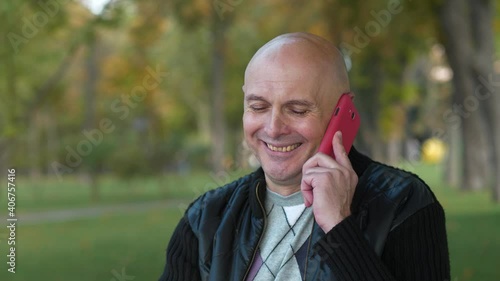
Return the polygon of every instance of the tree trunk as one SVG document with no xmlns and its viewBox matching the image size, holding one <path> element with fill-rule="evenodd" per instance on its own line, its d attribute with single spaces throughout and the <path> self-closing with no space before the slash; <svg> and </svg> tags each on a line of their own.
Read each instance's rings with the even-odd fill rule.
<svg viewBox="0 0 500 281">
<path fill-rule="evenodd" d="M 485 185 L 485 172 L 490 168 L 484 156 L 488 154 L 487 150 L 488 148 L 484 143 L 483 130 L 484 122 L 481 117 L 481 111 L 477 110 L 478 104 L 474 102 L 473 97 L 475 82 L 474 74 L 471 68 L 473 64 L 474 46 L 474 39 L 471 33 L 470 26 L 470 18 L 468 14 L 468 0 L 446 0 L 442 8 L 440 16 L 443 30 L 444 40 L 443 44 L 445 47 L 449 63 L 454 73 L 453 82 L 454 90 L 453 95 L 452 116 L 460 119 L 462 126 L 462 137 L 464 141 L 463 166 L 462 180 L 460 180 L 462 189 L 478 189 Z"/>
<path fill-rule="evenodd" d="M 53 89 L 64 77 L 67 74 L 70 67 L 74 61 L 76 57 L 77 50 L 79 49 L 79 45 L 71 46 L 66 56 L 61 62 L 56 70 L 51 75 L 39 88 L 35 90 L 34 95 L 26 105 L 26 112 L 29 112 L 26 116 L 27 123 L 32 119 L 31 112 L 35 112 L 35 109 L 46 100 L 48 96 L 52 93 Z"/>
<path fill-rule="evenodd" d="M 484 139 L 481 134 L 483 131 L 480 127 L 480 122 L 478 114 L 471 114 L 471 117 L 464 120 L 464 127 L 462 131 L 462 137 L 464 140 L 463 168 L 464 177 L 462 186 L 462 189 L 468 189 L 475 190 L 483 188 L 488 182 L 485 176 L 487 173 L 487 168 L 485 155 L 487 155 L 485 152 Z"/>
<path fill-rule="evenodd" d="M 8 169 L 17 168 L 12 166 L 11 167 L 10 157 L 11 153 L 10 149 L 15 142 L 8 139 L 4 140 L 0 139 L 0 168 L 6 175 L 8 171 Z M 7 184 L 5 184 L 5 195 L 1 187 L 0 188 L 0 200 L 3 200 L 2 196 L 3 196 L 7 196 Z"/>
<path fill-rule="evenodd" d="M 57 148 L 59 145 L 59 138 L 57 134 L 57 121 L 52 112 L 49 106 L 46 106 L 45 113 L 47 116 L 46 132 L 47 136 L 46 141 L 46 147 L 47 155 L 46 159 L 57 159 Z M 50 165 L 46 165 L 46 170 L 45 172 L 47 175 L 51 173 Z"/>
<path fill-rule="evenodd" d="M 4 120 L 0 123 L 6 124 L 4 129 L 0 130 L 0 133 L 5 133 L 5 128 L 18 130 L 19 113 L 18 109 L 20 105 L 19 104 L 17 90 L 17 71 L 15 63 L 15 55 L 8 51 L 3 55 L 2 53 L 2 62 L 5 62 L 6 68 L 6 73 L 5 77 L 6 83 L 6 88 L 3 94 L 5 98 L 1 100 L 5 103 L 3 107 L 5 111 L 6 120 Z M 14 166 L 11 160 L 12 152 L 13 149 L 18 142 L 19 138 L 15 132 L 13 136 L 7 133 L 5 137 L 0 137 L 0 166 L 2 173 L 7 173 L 7 169 L 18 168 Z M 6 16 L 8 23 L 13 18 L 11 13 L 2 13 L 2 16 Z M 6 48 L 11 48 L 6 43 Z M 0 200 L 1 196 L 2 192 L 0 192 Z M 8 26 L 12 26 L 9 23 Z M 6 27 L 6 25 L 1 27 Z"/>
<path fill-rule="evenodd" d="M 397 137 L 393 136 L 388 140 L 387 147 L 387 155 L 388 163 L 391 165 L 396 166 L 400 164 L 402 152 L 402 141 Z"/>
<path fill-rule="evenodd" d="M 214 10 L 212 30 L 212 38 L 213 42 L 211 80 L 212 85 L 211 108 L 211 114 L 212 118 L 211 127 L 212 151 L 212 170 L 216 172 L 224 171 L 224 167 L 223 163 L 225 154 L 225 131 L 224 108 L 224 72 L 225 50 L 225 27 L 222 21 L 219 20 Z"/>
<path fill-rule="evenodd" d="M 493 23 L 495 7 L 494 6 L 494 1 L 475 1 L 469 0 L 471 7 L 471 18 L 473 34 L 475 39 L 477 51 L 475 52 L 476 58 L 473 68 L 475 73 L 476 85 L 474 96 L 481 102 L 481 111 L 485 113 L 487 127 L 484 134 L 487 138 L 488 144 L 491 150 L 488 161 L 491 165 L 493 173 L 491 177 L 492 181 L 493 201 L 500 202 L 500 164 L 500 88 L 500 81 L 493 78 L 498 77 L 494 70 L 493 63 L 495 51 L 494 50 L 494 40 Z"/>
<path fill-rule="evenodd" d="M 375 161 L 386 162 L 385 144 L 380 135 L 379 121 L 380 111 L 380 95 L 382 90 L 382 86 L 385 80 L 384 72 L 382 69 L 381 62 L 377 56 L 377 54 L 370 54 L 372 63 L 370 68 L 366 70 L 371 80 L 370 83 L 370 87 L 366 89 L 359 89 L 359 93 L 357 89 L 352 89 L 355 95 L 360 97 L 354 99 L 355 102 L 361 114 L 361 127 L 359 131 L 362 137 L 357 137 L 356 142 L 361 144 L 361 147 L 365 147 L 368 151 L 368 153 Z"/>
<path fill-rule="evenodd" d="M 88 54 L 86 62 L 86 70 L 87 76 L 84 89 L 85 90 L 84 97 L 85 110 L 84 129 L 89 130 L 93 130 L 95 123 L 95 118 L 96 104 L 95 99 L 98 75 L 98 70 L 96 54 L 96 37 L 89 39 L 91 40 L 88 45 Z M 93 202 L 99 201 L 100 195 L 99 186 L 97 182 L 97 173 L 94 161 L 91 161 L 91 163 L 87 163 L 83 173 L 90 190 L 90 197 Z"/>
<path fill-rule="evenodd" d="M 39 111 L 34 113 L 34 117 L 32 121 L 29 125 L 29 128 L 27 136 L 28 138 L 27 142 L 28 148 L 27 146 L 28 155 L 30 163 L 30 179 L 34 182 L 38 182 L 40 178 L 41 173 L 40 168 L 40 156 L 41 154 L 39 137 L 40 133 L 40 122 L 39 118 L 42 113 Z"/>
<path fill-rule="evenodd" d="M 210 140 L 212 136 L 211 135 L 211 131 L 210 126 L 211 128 L 210 115 L 210 110 L 209 106 L 205 103 L 200 102 L 198 104 L 196 112 L 197 112 L 197 127 L 200 133 L 201 137 L 201 138 L 204 142 Z"/>
<path fill-rule="evenodd" d="M 460 129 L 454 129 L 449 126 L 448 125 L 447 130 L 449 133 L 448 150 L 446 158 L 445 175 L 445 179 L 447 184 L 453 186 L 460 186 L 461 176 L 462 167 L 463 163 L 461 163 L 463 157 L 461 154 L 463 143 L 461 136 L 462 130 Z"/>
</svg>

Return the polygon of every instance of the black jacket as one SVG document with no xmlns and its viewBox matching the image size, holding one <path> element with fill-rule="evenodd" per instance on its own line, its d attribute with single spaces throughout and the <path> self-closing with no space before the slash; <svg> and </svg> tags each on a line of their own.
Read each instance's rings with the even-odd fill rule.
<svg viewBox="0 0 500 281">
<path fill-rule="evenodd" d="M 314 223 L 306 267 L 306 280 L 409 280 L 442 281 L 450 279 L 448 250 L 443 209 L 427 185 L 413 174 L 378 163 L 359 153 L 353 147 L 349 157 L 359 178 L 351 207 L 351 215 L 326 234 Z M 255 172 L 217 189 L 207 192 L 191 204 L 175 230 L 167 249 L 167 260 L 161 280 L 244 280 L 255 255 L 263 231 L 266 226 L 264 207 L 266 186 L 263 172 L 260 168 Z"/>
</svg>

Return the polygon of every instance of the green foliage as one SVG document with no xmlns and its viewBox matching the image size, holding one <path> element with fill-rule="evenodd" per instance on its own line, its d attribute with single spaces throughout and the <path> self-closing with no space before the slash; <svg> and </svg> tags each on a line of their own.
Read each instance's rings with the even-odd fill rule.
<svg viewBox="0 0 500 281">
<path fill-rule="evenodd" d="M 124 146 L 128 148 L 125 150 L 115 150 L 113 154 L 110 157 L 110 167 L 112 167 L 112 171 L 118 176 L 125 179 L 129 179 L 140 175 L 143 176 L 152 172 L 147 164 L 147 160 L 144 149 L 141 145 L 131 146 L 124 143 Z M 135 159 L 131 162 L 130 159 Z"/>
<path fill-rule="evenodd" d="M 95 147 L 75 171 L 93 170 L 131 177 L 131 171 L 159 173 L 164 170 L 175 169 L 187 163 L 191 167 L 205 167 L 210 159 L 210 122 L 213 113 L 211 108 L 213 31 L 215 26 L 223 26 L 225 43 L 224 112 L 227 136 L 226 154 L 230 160 L 235 159 L 242 136 L 241 120 L 243 95 L 241 89 L 245 67 L 256 50 L 268 40 L 281 33 L 306 30 L 323 36 L 340 45 L 347 43 L 359 49 L 351 54 L 352 68 L 350 73 L 352 89 L 358 97 L 356 101 L 363 117 L 363 131 L 370 132 L 366 142 L 380 138 L 382 145 L 389 137 L 405 138 L 409 127 L 430 127 L 435 123 L 407 117 L 408 110 L 422 110 L 426 99 L 435 100 L 432 96 L 424 96 L 427 90 L 425 83 L 405 74 L 414 70 L 417 60 L 428 60 L 427 54 L 440 35 L 437 29 L 439 1 L 401 2 L 402 11 L 392 15 L 385 25 L 375 15 L 387 10 L 389 1 L 346 1 L 342 0 L 311 2 L 306 5 L 279 1 L 231 2 L 222 19 L 213 3 L 199 0 L 181 1 L 154 1 L 120 0 L 109 2 L 100 15 L 94 15 L 78 1 L 69 1 L 57 7 L 58 11 L 30 38 L 14 48 L 8 38 L 0 47 L 0 144 L 12 145 L 10 161 L 26 171 L 37 168 L 43 172 L 50 171 L 51 161 L 64 162 L 66 145 L 75 146 L 83 139 L 81 130 L 88 126 L 86 112 L 91 111 L 95 129 L 102 118 L 109 118 L 117 129 L 105 136 L 103 143 Z M 22 35 L 25 21 L 31 21 L 35 13 L 44 11 L 38 1 L 8 1 L 0 3 L 0 34 L 16 33 Z M 125 105 L 125 98 L 145 80 L 147 66 L 168 72 L 168 78 L 149 91 L 143 100 L 133 100 L 126 113 L 117 111 L 113 104 Z M 95 44 L 98 73 L 93 109 L 85 104 L 85 91 L 88 81 L 87 61 L 91 44 Z M 356 45 L 356 27 L 366 33 L 367 24 L 378 21 L 381 31 L 369 36 L 366 46 Z M 29 145 L 28 136 L 35 128 L 40 149 L 36 164 L 23 154 Z M 148 124 L 147 130 L 139 132 L 133 128 L 139 118 Z M 443 100 L 436 100 L 435 105 L 437 117 L 447 107 Z M 50 129 L 57 139 L 47 146 Z M 497 10 L 494 28 L 499 31 L 499 14 Z"/>
</svg>

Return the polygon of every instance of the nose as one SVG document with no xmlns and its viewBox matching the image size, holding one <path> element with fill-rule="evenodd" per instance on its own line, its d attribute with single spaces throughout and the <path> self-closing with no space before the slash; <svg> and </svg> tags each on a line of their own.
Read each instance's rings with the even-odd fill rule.
<svg viewBox="0 0 500 281">
<path fill-rule="evenodd" d="M 265 129 L 267 135 L 272 138 L 277 138 L 280 136 L 288 133 L 289 129 L 288 123 L 285 117 L 279 110 L 272 110 L 267 122 Z"/>
</svg>

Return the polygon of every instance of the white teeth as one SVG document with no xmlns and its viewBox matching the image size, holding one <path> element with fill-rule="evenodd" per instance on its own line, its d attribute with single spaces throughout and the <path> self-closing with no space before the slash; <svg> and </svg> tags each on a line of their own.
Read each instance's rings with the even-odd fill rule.
<svg viewBox="0 0 500 281">
<path fill-rule="evenodd" d="M 300 144 L 296 144 L 284 147 L 276 147 L 272 145 L 268 144 L 267 143 L 267 147 L 273 151 L 282 152 L 289 152 L 295 149 L 300 146 Z"/>
</svg>

